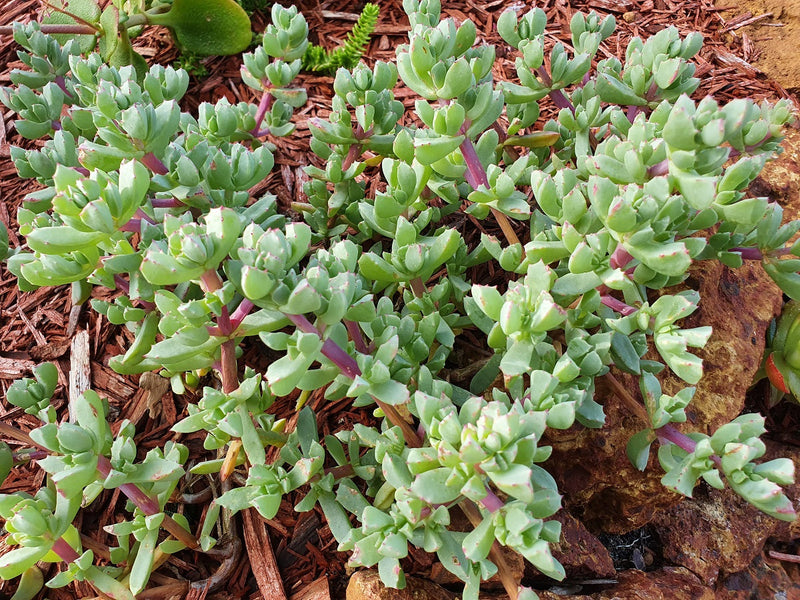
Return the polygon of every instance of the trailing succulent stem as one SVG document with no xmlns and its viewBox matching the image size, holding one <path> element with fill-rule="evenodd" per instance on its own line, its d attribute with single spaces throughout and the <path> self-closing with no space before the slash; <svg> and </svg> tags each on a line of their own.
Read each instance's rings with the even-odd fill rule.
<svg viewBox="0 0 800 600">
<path fill-rule="evenodd" d="M 475 24 L 442 18 L 438 0 L 404 0 L 412 28 L 394 63 L 357 64 L 336 70 L 330 117 L 308 119 L 316 166 L 307 167 L 306 200 L 292 205 L 303 218 L 295 223 L 278 211 L 274 195 L 250 196 L 273 169 L 273 141 L 294 131 L 293 110 L 306 104 L 306 91 L 293 83 L 309 50 L 307 22 L 297 9 L 275 5 L 260 44 L 243 58 L 242 80 L 261 95 L 257 104 L 201 103 L 196 116 L 179 110 L 189 76 L 174 68 L 116 66 L 70 42 L 63 47 L 33 24 L 13 28 L 27 70 L 14 70 L 0 100 L 18 114 L 17 132 L 42 144 L 11 152 L 20 175 L 40 183 L 17 213 L 23 245 L 10 249 L 6 230 L 0 228 L 0 253 L 24 290 L 70 282 L 77 302 L 90 298 L 92 285 L 116 291 L 115 299 L 90 302 L 112 324 L 129 328 L 135 341 L 109 365 L 121 374 L 160 373 L 179 395 L 210 371 L 218 375 L 172 429 L 177 435 L 203 431 L 207 459 L 191 467 L 192 474 L 220 475 L 222 493 L 209 506 L 202 526 L 165 511 L 184 473 L 187 450 L 177 443 L 154 449 L 138 462 L 131 423 L 112 437 L 101 398 L 88 390 L 74 406 L 77 422 L 59 424 L 50 401 L 58 381 L 55 367 L 44 365 L 10 389 L 6 399 L 44 422 L 29 435 L 0 424 L 0 432 L 31 447 L 18 460 L 36 460 L 49 475 L 49 485 L 33 498 L 18 494 L 0 496 L 14 562 L 0 560 L 0 577 L 17 577 L 42 558 L 70 563 L 48 586 L 85 578 L 107 595 L 127 599 L 143 590 L 160 554 L 190 547 L 212 552 L 219 531 L 235 531 L 235 513 L 273 518 L 288 494 L 301 493 L 297 511 L 322 510 L 340 550 L 351 552 L 350 565 L 376 567 L 387 586 L 404 587 L 403 561 L 411 545 L 431 553 L 465 583 L 464 598 L 477 599 L 481 582 L 498 573 L 511 599 L 536 597 L 511 576 L 499 546 L 513 549 L 550 578 L 565 576 L 548 545 L 559 540 L 561 495 L 545 467 L 551 448 L 540 444 L 548 428 L 602 427 L 606 416 L 594 393 L 597 377 L 605 377 L 643 425 L 627 446 L 632 462 L 643 469 L 656 441 L 666 486 L 689 496 L 700 477 L 715 488 L 728 485 L 749 502 L 780 520 L 796 517 L 781 487 L 793 481 L 794 467 L 786 458 L 762 462 L 764 417 L 745 414 L 708 436 L 677 430 L 704 369 L 695 353 L 712 335 L 709 327 L 682 328 L 701 300 L 697 291 L 674 291 L 696 260 L 719 260 L 732 267 L 756 259 L 789 296 L 800 299 L 800 244 L 790 244 L 800 222 L 782 223 L 782 208 L 743 192 L 778 149 L 782 126 L 791 120 L 791 106 L 689 99 L 699 84 L 692 61 L 702 38 L 667 28 L 646 41 L 632 39 L 624 61 L 594 58 L 615 27 L 613 17 L 576 14 L 571 22 L 573 52 L 556 43 L 545 61 L 545 13 L 505 11 L 496 23 L 501 37 L 516 50 L 517 83 L 493 81 L 494 47 L 478 44 Z M 132 499 L 131 520 L 108 526 L 119 542 L 107 567 L 98 567 L 71 524 L 82 504 L 115 487 Z M 367 421 L 321 436 L 311 405 L 345 399 L 373 411 Z M 795 366 L 796 306 L 775 333 L 773 367 Z M 240 364 L 239 344 L 256 336 L 276 357 L 262 373 Z M 356 61 L 378 14 L 369 4 L 339 60 Z M 486 356 L 465 383 L 452 350 L 468 345 Z M 410 120 L 393 92 L 399 79 L 419 97 Z M 673 396 L 662 393 L 658 375 L 667 368 L 688 384 Z M 274 404 L 291 397 L 297 409 L 294 429 L 275 417 Z M 611 369 L 639 378 L 641 402 L 620 386 Z M 503 291 L 470 278 L 486 268 L 508 282 Z M 538 101 L 548 96 L 560 110 L 556 118 L 541 124 Z M 451 516 L 458 509 L 469 518 L 473 532 L 452 531 Z M 187 8 L 177 0 L 153 14 L 158 23 Z M 241 551 L 233 542 L 214 582 L 219 582 Z M 16 455 L 0 445 L 0 474 L 11 470 Z M 365 186 L 366 170 L 384 179 L 375 192 Z M 473 225 L 504 234 L 474 236 L 463 233 Z M 128 579 L 117 578 L 121 564 L 131 566 Z M 175 536 L 160 542 L 161 527 Z"/>
</svg>

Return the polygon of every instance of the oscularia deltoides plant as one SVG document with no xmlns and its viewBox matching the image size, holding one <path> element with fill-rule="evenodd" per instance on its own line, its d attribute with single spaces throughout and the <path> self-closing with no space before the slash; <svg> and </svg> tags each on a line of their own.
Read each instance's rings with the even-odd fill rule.
<svg viewBox="0 0 800 600">
<path fill-rule="evenodd" d="M 171 494 L 184 475 L 185 447 L 173 443 L 138 460 L 130 423 L 111 435 L 102 400 L 90 390 L 75 404 L 75 422 L 59 424 L 49 403 L 55 385 L 54 370 L 43 366 L 6 398 L 45 422 L 26 438 L 50 482 L 34 499 L 17 493 L 0 497 L 0 510 L 16 550 L 0 559 L 0 577 L 17 577 L 43 557 L 70 563 L 49 585 L 85 578 L 114 598 L 131 598 L 147 585 L 154 549 L 171 553 L 187 546 L 209 551 L 230 515 L 251 507 L 271 519 L 288 493 L 301 490 L 298 512 L 320 507 L 341 550 L 350 551 L 352 566 L 376 566 L 387 586 L 404 587 L 402 563 L 411 545 L 436 555 L 444 567 L 465 582 L 464 598 L 477 599 L 480 582 L 498 572 L 511 598 L 536 596 L 514 580 L 498 549 L 504 545 L 556 580 L 565 574 L 548 547 L 559 539 L 560 493 L 546 469 L 550 448 L 542 443 L 547 428 L 602 427 L 604 410 L 595 397 L 595 382 L 614 368 L 639 377 L 646 428 L 631 439 L 628 455 L 642 469 L 655 442 L 667 487 L 689 496 L 700 478 L 718 489 L 726 485 L 769 515 L 791 521 L 796 513 L 780 486 L 793 482 L 793 464 L 786 458 L 762 463 L 764 418 L 745 414 L 709 436 L 678 431 L 703 369 L 695 353 L 713 335 L 709 327 L 681 328 L 701 300 L 696 291 L 671 292 L 696 261 L 714 259 L 733 267 L 757 259 L 789 296 L 800 299 L 799 245 L 788 245 L 800 223 L 782 224 L 782 207 L 743 192 L 779 148 L 781 129 L 791 118 L 790 105 L 689 99 L 699 84 L 692 61 L 702 39 L 667 27 L 646 41 L 632 39 L 624 59 L 595 60 L 599 45 L 614 31 L 614 18 L 576 14 L 571 22 L 573 52 L 556 43 L 545 61 L 545 14 L 538 8 L 520 16 L 508 10 L 496 22 L 500 35 L 516 52 L 517 83 L 494 82 L 495 47 L 476 43 L 476 25 L 441 18 L 439 0 L 404 0 L 411 25 L 408 43 L 397 48 L 397 60 L 336 72 L 330 117 L 309 120 L 318 167 L 309 167 L 304 202 L 291 205 L 299 221 L 277 211 L 274 195 L 252 198 L 249 193 L 273 168 L 273 141 L 293 131 L 292 111 L 306 103 L 305 91 L 294 84 L 307 44 L 308 25 L 296 9 L 275 6 L 261 46 L 243 59 L 242 79 L 261 94 L 260 104 L 203 103 L 195 116 L 178 108 L 189 79 L 183 72 L 155 65 L 137 82 L 128 66 L 117 70 L 26 25 L 14 30 L 29 71 L 14 71 L 0 99 L 19 114 L 18 132 L 44 142 L 34 150 L 12 150 L 19 174 L 41 184 L 17 213 L 23 245 L 8 251 L 7 265 L 23 289 L 71 283 L 78 301 L 95 285 L 118 291 L 115 300 L 91 302 L 111 323 L 130 328 L 136 340 L 110 365 L 121 374 L 159 372 L 178 394 L 210 369 L 218 373 L 219 385 L 205 387 L 174 432 L 204 431 L 208 460 L 192 467 L 192 473 L 219 474 L 229 490 L 215 498 L 201 526 L 172 514 Z M 120 542 L 103 568 L 74 534 L 72 522 L 83 503 L 113 487 L 130 497 L 131 520 L 110 527 Z M 374 407 L 375 420 L 322 436 L 306 398 L 314 397 Z M 465 334 L 484 341 L 487 358 L 469 382 L 453 381 L 451 353 Z M 238 347 L 245 337 L 258 337 L 276 358 L 263 373 L 241 368 Z M 272 404 L 299 393 L 296 427 L 274 418 Z M 510 281 L 504 291 L 470 279 L 488 261 Z M 468 245 L 461 231 L 481 221 L 504 232 Z M 393 93 L 399 79 L 419 97 L 411 120 Z M 668 369 L 687 384 L 673 396 L 663 394 L 657 373 Z M 362 173 L 378 165 L 385 184 L 368 193 Z M 557 118 L 541 123 L 538 101 L 547 97 L 559 110 Z M 471 533 L 450 528 L 456 510 L 473 522 Z M 159 527 L 174 535 L 159 544 Z"/>
</svg>

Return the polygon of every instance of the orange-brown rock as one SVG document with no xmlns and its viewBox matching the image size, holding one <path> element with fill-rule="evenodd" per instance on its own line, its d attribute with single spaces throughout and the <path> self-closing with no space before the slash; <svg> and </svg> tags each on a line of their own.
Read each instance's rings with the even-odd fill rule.
<svg viewBox="0 0 800 600">
<path fill-rule="evenodd" d="M 781 308 L 782 298 L 779 290 L 758 264 L 746 264 L 740 269 L 732 270 L 716 262 L 706 261 L 694 266 L 686 285 L 699 290 L 701 298 L 698 310 L 680 324 L 685 328 L 711 324 L 714 332 L 706 347 L 698 353 L 704 360 L 705 372 L 692 402 L 686 410 L 688 422 L 679 427 L 685 431 L 713 432 L 717 427 L 735 418 L 742 411 L 746 392 L 760 363 L 763 352 L 765 329 Z M 597 386 L 596 397 L 605 406 L 606 425 L 597 431 L 578 426 L 565 431 L 548 430 L 547 441 L 553 445 L 553 454 L 546 467 L 554 475 L 565 498 L 565 505 L 592 530 L 614 533 L 624 533 L 647 524 L 656 513 L 675 504 L 680 497 L 664 489 L 659 480 L 663 474 L 653 452 L 647 469 L 642 474 L 629 462 L 625 450 L 628 439 L 646 425 L 601 378 Z M 668 372 L 661 380 L 665 393 L 673 393 L 686 385 Z M 635 377 L 616 376 L 633 398 L 640 399 Z"/>
<path fill-rule="evenodd" d="M 561 510 L 553 517 L 562 524 L 561 539 L 559 543 L 550 545 L 555 558 L 564 566 L 568 579 L 584 579 L 605 578 L 613 576 L 615 572 L 613 561 L 606 547 L 577 519 L 565 510 Z"/>
<path fill-rule="evenodd" d="M 776 159 L 767 163 L 761 173 L 752 184 L 750 190 L 753 195 L 767 197 L 778 202 L 783 206 L 787 220 L 795 220 L 800 218 L 800 131 L 792 128 L 785 128 L 785 138 L 782 143 L 783 153 Z"/>
<path fill-rule="evenodd" d="M 434 583 L 423 579 L 412 577 L 407 577 L 406 587 L 402 590 L 387 588 L 381 581 L 377 570 L 368 569 L 356 572 L 350 578 L 346 592 L 346 600 L 453 600 L 457 596 Z"/>
<path fill-rule="evenodd" d="M 668 567 L 652 572 L 646 572 L 635 570 L 629 570 L 618 573 L 618 584 L 611 589 L 592 596 L 597 600 L 715 600 L 715 595 L 712 589 L 705 586 L 690 572 L 682 567 L 674 568 Z"/>
<path fill-rule="evenodd" d="M 746 569 L 756 556 L 760 555 L 765 541 L 776 528 L 778 521 L 756 509 L 729 489 L 718 490 L 702 485 L 696 488 L 694 498 L 684 500 L 679 504 L 657 515 L 654 522 L 661 536 L 664 556 L 668 561 L 685 567 L 693 572 L 706 584 L 713 585 L 721 572 L 733 573 Z"/>
<path fill-rule="evenodd" d="M 716 586 L 716 600 L 748 600 L 756 598 L 760 600 L 796 600 L 800 599 L 800 570 L 796 564 L 783 564 L 776 560 L 766 559 L 762 556 L 758 556 L 746 570 L 721 577 Z"/>
</svg>

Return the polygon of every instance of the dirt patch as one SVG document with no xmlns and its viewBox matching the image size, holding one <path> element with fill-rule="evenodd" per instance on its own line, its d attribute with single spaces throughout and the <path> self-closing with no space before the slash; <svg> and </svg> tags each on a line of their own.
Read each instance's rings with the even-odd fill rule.
<svg viewBox="0 0 800 600">
<path fill-rule="evenodd" d="M 798 52 L 800 45 L 800 0 L 746 0 L 734 3 L 727 0 L 718 0 L 717 4 L 720 8 L 735 5 L 734 9 L 722 13 L 728 27 L 734 27 L 751 19 L 771 14 L 748 25 L 730 31 L 731 37 L 741 37 L 744 47 L 751 43 L 755 44 L 754 59 L 752 65 L 779 82 L 787 91 L 797 94 L 800 90 L 800 62 Z"/>
</svg>

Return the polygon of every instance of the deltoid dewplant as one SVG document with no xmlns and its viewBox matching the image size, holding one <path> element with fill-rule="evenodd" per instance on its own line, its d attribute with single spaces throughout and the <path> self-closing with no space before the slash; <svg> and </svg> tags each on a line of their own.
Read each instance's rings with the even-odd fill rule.
<svg viewBox="0 0 800 600">
<path fill-rule="evenodd" d="M 498 546 L 519 552 L 543 573 L 558 579 L 565 573 L 548 548 L 561 534 L 554 515 L 562 499 L 543 465 L 551 450 L 541 442 L 548 428 L 600 427 L 605 419 L 594 385 L 613 368 L 639 376 L 643 404 L 622 391 L 647 425 L 628 445 L 632 461 L 643 469 L 655 440 L 668 487 L 689 496 L 700 477 L 716 488 L 727 483 L 746 500 L 778 519 L 791 520 L 796 513 L 779 486 L 794 480 L 789 459 L 756 462 L 764 453 L 764 417 L 746 414 L 709 435 L 678 431 L 695 388 L 664 394 L 656 374 L 667 368 L 692 387 L 702 378 L 702 362 L 688 350 L 706 344 L 710 328 L 681 329 L 680 321 L 698 308 L 697 292 L 670 293 L 696 260 L 718 259 L 733 267 L 756 258 L 791 297 L 800 297 L 799 245 L 787 246 L 800 223 L 782 224 L 781 207 L 743 192 L 778 146 L 791 106 L 689 99 L 698 86 L 691 60 L 701 46 L 699 34 L 681 39 L 674 27 L 630 43 L 624 64 L 614 58 L 592 62 L 614 19 L 576 13 L 571 23 L 573 54 L 558 43 L 544 60 L 545 14 L 537 8 L 520 17 L 508 11 L 497 21 L 501 36 L 517 50 L 517 83 L 493 82 L 494 47 L 476 44 L 476 26 L 441 18 L 438 0 L 404 0 L 411 24 L 410 41 L 397 49 L 397 62 L 337 71 L 329 120 L 312 119 L 312 147 L 325 166 L 308 168 L 307 202 L 293 205 L 306 222 L 294 222 L 277 211 L 273 195 L 252 199 L 247 191 L 265 178 L 274 163 L 266 137 L 290 134 L 292 110 L 306 102 L 303 90 L 291 86 L 306 48 L 307 26 L 295 9 L 276 8 L 261 47 L 244 57 L 243 80 L 263 94 L 260 105 L 202 104 L 196 117 L 178 110 L 188 79 L 170 68 L 152 67 L 138 84 L 128 68 L 107 67 L 96 54 L 80 59 L 75 43 L 61 49 L 32 26 L 15 29 L 37 77 L 15 71 L 1 99 L 20 112 L 19 133 L 46 141 L 36 150 L 12 150 L 18 172 L 44 186 L 29 196 L 17 215 L 25 246 L 11 250 L 7 263 L 24 289 L 71 282 L 77 302 L 95 285 L 118 290 L 115 301 L 91 301 L 111 322 L 132 329 L 136 341 L 110 365 L 124 375 L 158 370 L 179 394 L 211 368 L 219 374 L 220 386 L 205 388 L 175 432 L 205 431 L 209 458 L 191 472 L 220 474 L 229 489 L 211 504 L 199 541 L 204 550 L 214 544 L 216 519 L 253 506 L 264 518 L 273 518 L 286 494 L 302 489 L 299 512 L 319 504 L 342 551 L 350 549 L 352 566 L 377 566 L 384 583 L 401 588 L 410 544 L 433 554 L 466 584 L 464 598 L 477 598 L 480 581 L 498 572 L 511 598 L 535 596 L 511 576 Z M 38 497 L 4 496 L 0 506 L 27 565 L 52 549 L 71 566 L 51 584 L 82 577 L 123 598 L 144 588 L 159 525 L 193 544 L 164 510 L 186 452 L 176 444 L 137 463 L 129 424 L 112 440 L 98 396 L 88 391 L 78 403 L 76 423 L 57 424 L 47 401 L 54 388 L 45 371 L 8 399 L 38 413 L 46 424 L 31 434 L 51 478 Z M 99 568 L 68 534 L 81 497 L 91 499 L 101 487 L 120 487 L 138 507 L 131 521 L 111 528 L 121 538 L 111 560 L 124 560 L 126 571 Z M 329 401 L 351 398 L 355 406 L 374 406 L 375 420 L 321 437 L 307 400 L 314 391 Z M 465 390 L 455 381 L 451 351 L 468 330 L 484 337 L 488 356 Z M 238 344 L 255 335 L 277 356 L 264 373 L 239 369 Z M 291 432 L 270 413 L 274 401 L 299 392 L 297 425 Z M 403 127 L 404 107 L 392 94 L 399 76 L 417 94 L 415 126 Z M 473 267 L 489 261 L 510 280 L 505 291 L 470 280 Z M 486 236 L 468 248 L 462 228 L 495 220 L 507 239 Z M 379 164 L 386 184 L 368 195 L 362 173 Z M 549 95 L 559 114 L 539 128 L 539 101 Z M 457 509 L 474 524 L 470 533 L 451 527 Z M 22 562 L 1 572 L 4 578 L 22 573 Z M 660 361 L 642 358 L 653 347 Z"/>
</svg>

